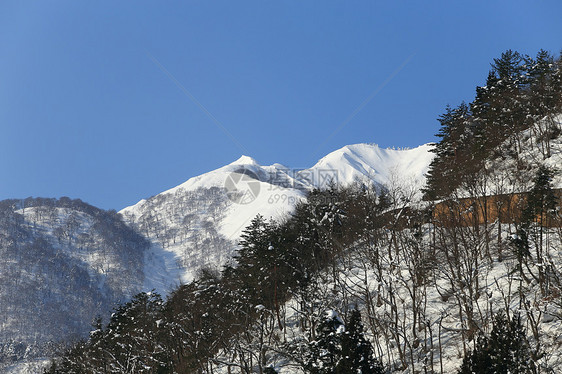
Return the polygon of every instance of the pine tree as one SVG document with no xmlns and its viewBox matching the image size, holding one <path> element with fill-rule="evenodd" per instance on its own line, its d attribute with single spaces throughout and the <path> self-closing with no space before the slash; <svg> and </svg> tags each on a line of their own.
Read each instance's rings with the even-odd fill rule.
<svg viewBox="0 0 562 374">
<path fill-rule="evenodd" d="M 316 339 L 309 344 L 309 355 L 306 360 L 304 369 L 307 373 L 316 374 L 330 374 L 334 373 L 335 368 L 338 364 L 342 356 L 341 337 L 344 330 L 344 323 L 335 311 L 328 311 L 317 327 L 317 332 Z"/>
<path fill-rule="evenodd" d="M 552 180 L 554 176 L 554 170 L 543 165 L 541 165 L 538 170 L 533 181 L 533 186 L 529 194 L 527 203 L 527 207 L 524 212 L 524 217 L 530 220 L 538 220 L 542 227 L 543 224 L 543 220 L 554 214 L 557 203 L 557 200 L 553 190 Z"/>
<path fill-rule="evenodd" d="M 380 361 L 375 359 L 373 355 L 373 349 L 371 344 L 365 337 L 360 313 L 357 309 L 353 309 L 350 314 L 349 319 L 346 324 L 346 329 L 341 338 L 341 350 L 342 358 L 335 369 L 335 373 L 340 374 L 380 374 L 384 373 L 384 369 Z"/>
<path fill-rule="evenodd" d="M 503 313 L 498 313 L 494 319 L 493 328 L 489 337 L 479 337 L 475 349 L 464 358 L 459 374 L 532 374 L 536 373 L 536 367 L 531 357 L 529 347 L 520 317 L 516 315 L 509 321 Z"/>
<path fill-rule="evenodd" d="M 523 73 L 525 68 L 524 64 L 525 58 L 521 54 L 510 49 L 502 53 L 501 57 L 493 59 L 492 70 L 497 76 L 499 80 L 503 80 L 504 84 L 522 83 Z"/>
<path fill-rule="evenodd" d="M 385 372 L 383 366 L 380 361 L 374 358 L 372 345 L 365 337 L 360 312 L 354 308 L 351 312 L 345 325 L 336 312 L 328 311 L 318 326 L 316 339 L 309 343 L 308 354 L 304 361 L 305 372 L 313 374 L 381 374 Z"/>
<path fill-rule="evenodd" d="M 548 230 L 544 227 L 549 225 L 550 221 L 555 215 L 555 211 L 557 204 L 557 199 L 553 190 L 552 181 L 554 174 L 553 170 L 545 166 L 541 165 L 535 176 L 533 187 L 528 195 L 527 201 L 527 205 L 522 214 L 522 222 L 518 231 L 521 236 L 526 238 L 528 247 L 530 238 L 534 239 L 535 255 L 535 259 L 538 264 L 543 264 L 546 262 L 543 243 L 545 231 L 548 235 Z M 538 266 L 538 279 L 543 295 L 548 292 L 547 277 L 544 266 Z M 531 226 L 532 221 L 537 223 Z"/>
<path fill-rule="evenodd" d="M 241 235 L 240 248 L 235 258 L 238 264 L 236 271 L 240 278 L 242 291 L 248 296 L 253 304 L 263 304 L 269 309 L 273 308 L 274 300 L 274 290 L 275 286 L 273 276 L 276 262 L 274 248 L 272 245 L 273 235 L 273 226 L 262 216 L 258 214 L 251 222 Z"/>
<path fill-rule="evenodd" d="M 496 148 L 508 138 L 510 142 L 509 151 L 517 157 L 521 150 L 521 142 L 519 138 L 519 132 L 530 125 L 527 106 L 528 98 L 525 90 L 528 80 L 524 56 L 511 50 L 507 50 L 491 64 L 492 69 L 487 78 L 486 86 L 477 88 L 477 95 L 471 106 L 476 121 L 481 129 L 484 148 L 488 152 Z"/>
<path fill-rule="evenodd" d="M 560 130 L 554 119 L 560 112 L 561 108 L 561 104 L 560 99 L 562 91 L 562 83 L 560 80 L 560 72 L 553 57 L 548 51 L 540 50 L 535 59 L 527 58 L 529 81 L 528 104 L 528 111 L 534 123 L 533 128 L 543 155 L 545 159 L 551 156 L 551 140 L 559 136 Z"/>
<path fill-rule="evenodd" d="M 456 108 L 447 106 L 445 112 L 438 119 L 441 125 L 439 132 L 435 135 L 441 139 L 432 151 L 436 156 L 430 165 L 428 174 L 427 187 L 424 191 L 426 199 L 433 200 L 447 196 L 458 187 L 461 176 L 468 170 L 473 169 L 478 167 L 478 163 L 474 162 L 474 144 L 475 139 L 470 117 L 471 115 L 469 106 L 463 102 Z"/>
</svg>

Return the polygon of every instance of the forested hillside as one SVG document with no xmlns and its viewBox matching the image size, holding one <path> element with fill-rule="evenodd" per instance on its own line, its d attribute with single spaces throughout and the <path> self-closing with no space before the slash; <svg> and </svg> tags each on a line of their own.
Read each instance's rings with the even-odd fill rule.
<svg viewBox="0 0 562 374">
<path fill-rule="evenodd" d="M 535 59 L 509 50 L 493 62 L 485 87 L 477 87 L 475 101 L 448 109 L 439 119 L 442 124 L 422 202 L 416 185 L 397 184 L 383 188 L 361 183 L 312 191 L 287 218 L 276 221 L 257 216 L 244 231 L 234 263 L 219 270 L 203 269 L 195 280 L 176 289 L 164 300 L 156 293 L 143 293 L 117 308 L 107 325 L 97 324 L 88 341 L 78 343 L 50 365 L 48 373 L 373 373 L 391 372 L 428 373 L 554 373 L 562 371 L 562 232 L 557 188 L 561 188 L 558 166 L 562 165 L 562 61 L 541 50 Z M 488 214 L 491 202 L 496 205 L 497 215 Z"/>
<path fill-rule="evenodd" d="M 77 200 L 67 198 L 55 199 L 28 199 L 23 200 L 4 200 L 0 204 L 0 367 L 22 359 L 53 354 L 61 344 L 66 344 L 69 340 L 83 337 L 89 330 L 89 324 L 98 316 L 107 317 L 115 303 L 124 302 L 140 291 L 143 280 L 142 255 L 149 242 L 125 225 L 116 213 L 104 211 Z"/>
<path fill-rule="evenodd" d="M 530 181 L 537 165 L 543 163 L 547 166 L 557 166 L 558 157 L 551 158 L 556 141 L 560 136 L 559 117 L 562 111 L 561 95 L 562 87 L 562 75 L 560 59 L 555 60 L 547 51 L 540 51 L 534 59 L 509 50 L 493 61 L 485 86 L 477 87 L 475 99 L 469 103 L 462 103 L 456 107 L 447 107 L 445 112 L 439 118 L 441 128 L 437 135 L 440 139 L 434 150 L 436 156 L 431 164 L 426 189 L 426 198 L 432 200 L 450 197 L 455 194 L 477 196 L 528 191 Z"/>
</svg>

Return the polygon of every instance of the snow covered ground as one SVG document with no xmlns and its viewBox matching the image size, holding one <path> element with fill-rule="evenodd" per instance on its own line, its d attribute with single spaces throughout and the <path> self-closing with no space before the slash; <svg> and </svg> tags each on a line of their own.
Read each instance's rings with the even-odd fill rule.
<svg viewBox="0 0 562 374">
<path fill-rule="evenodd" d="M 316 296 L 305 304 L 298 296 L 291 299 L 281 309 L 284 331 L 276 327 L 275 311 L 261 310 L 267 317 L 255 324 L 256 333 L 237 337 L 242 345 L 240 349 L 244 352 L 259 352 L 259 347 L 266 350 L 267 363 L 282 374 L 303 373 L 298 363 L 279 352 L 287 352 L 287 346 L 306 344 L 315 338 L 309 321 L 320 319 L 327 311 L 335 310 L 341 315 L 357 306 L 362 313 L 367 336 L 372 343 L 377 357 L 395 373 L 430 372 L 455 373 L 459 369 L 466 350 L 474 349 L 475 337 L 468 340 L 469 326 L 465 312 L 470 311 L 478 325 L 474 333 L 490 333 L 494 314 L 508 310 L 511 317 L 517 314 L 521 315 L 531 349 L 539 348 L 544 354 L 539 361 L 541 372 L 562 372 L 562 304 L 555 300 L 557 288 L 552 284 L 552 295 L 543 295 L 536 280 L 522 282 L 516 271 L 517 259 L 513 253 L 504 247 L 502 257 L 498 257 L 497 237 L 492 236 L 491 259 L 483 253 L 468 255 L 463 261 L 477 260 L 477 267 L 464 269 L 470 273 L 455 279 L 442 248 L 426 259 L 429 263 L 423 282 L 415 278 L 420 265 L 413 253 L 413 249 L 405 246 L 392 253 L 388 251 L 389 241 L 382 240 L 377 247 L 360 242 L 343 255 L 336 270 L 331 269 L 320 276 L 318 281 L 310 287 L 309 294 Z M 216 359 L 215 373 L 226 373 L 238 365 L 236 351 L 220 352 Z M 559 268 L 562 260 L 560 237 L 551 230 L 549 260 Z M 426 224 L 420 244 L 425 248 L 431 248 L 435 228 Z M 504 225 L 501 235 L 505 243 L 513 229 Z M 538 272 L 539 264 L 531 264 L 529 271 Z M 265 334 L 265 349 L 259 339 L 260 334 Z M 538 341 L 533 333 L 533 326 L 537 326 Z M 470 294 L 467 280 L 476 293 Z M 498 233 L 496 227 L 490 227 L 490 233 Z M 407 229 L 402 235 L 413 238 Z M 401 365 L 406 361 L 407 367 Z"/>
<path fill-rule="evenodd" d="M 3 369 L 5 374 L 35 374 L 42 373 L 44 369 L 48 367 L 50 360 L 46 359 L 38 358 L 40 359 L 36 359 L 15 364 L 9 366 Z"/>
</svg>

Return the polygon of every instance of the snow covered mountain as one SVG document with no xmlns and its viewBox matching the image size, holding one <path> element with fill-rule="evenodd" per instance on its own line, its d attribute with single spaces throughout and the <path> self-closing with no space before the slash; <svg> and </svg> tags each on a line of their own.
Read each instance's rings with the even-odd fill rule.
<svg viewBox="0 0 562 374">
<path fill-rule="evenodd" d="M 343 185 L 347 185 L 356 181 L 363 182 L 374 182 L 381 185 L 387 186 L 400 181 L 409 181 L 417 185 L 423 185 L 428 167 L 434 155 L 431 151 L 433 145 L 427 144 L 411 149 L 403 149 L 381 148 L 377 145 L 367 144 L 357 144 L 346 146 L 329 154 L 308 170 L 314 175 L 322 175 L 322 170 L 334 170 L 337 174 L 337 182 Z M 322 187 L 322 180 L 315 180 L 314 187 Z"/>
<path fill-rule="evenodd" d="M 355 182 L 370 183 L 387 186 L 398 185 L 410 185 L 413 191 L 418 191 L 425 181 L 424 176 L 433 157 L 429 143 L 413 149 L 385 149 L 373 144 L 357 144 L 346 146 L 327 155 L 310 168 L 294 170 L 279 164 L 263 166 L 249 156 L 243 156 L 230 164 L 202 175 L 191 178 L 182 184 L 120 211 L 124 219 L 153 242 L 151 248 L 145 255 L 145 288 L 158 290 L 163 293 L 179 283 L 193 280 L 198 269 L 205 267 L 219 268 L 231 258 L 236 248 L 238 238 L 243 230 L 258 213 L 267 218 L 281 219 L 289 213 L 306 191 L 331 184 L 348 185 Z"/>
<path fill-rule="evenodd" d="M 148 241 L 125 224 L 115 212 L 101 210 L 78 200 L 62 199 L 29 198 L 24 200 L 3 200 L 0 204 L 0 372 L 5 369 L 4 365 L 23 359 L 49 354 L 60 343 L 70 339 L 85 337 L 89 330 L 91 322 L 97 317 L 107 319 L 112 308 L 117 304 L 125 301 L 143 289 L 143 262 L 138 260 L 149 245 Z"/>
</svg>

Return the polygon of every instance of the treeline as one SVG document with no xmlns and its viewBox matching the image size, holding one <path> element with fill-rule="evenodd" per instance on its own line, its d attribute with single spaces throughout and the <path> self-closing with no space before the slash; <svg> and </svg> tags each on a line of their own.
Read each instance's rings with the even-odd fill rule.
<svg viewBox="0 0 562 374">
<path fill-rule="evenodd" d="M 517 168 L 522 169 L 526 167 L 520 160 L 525 153 L 531 151 L 528 147 L 534 147 L 533 153 L 542 155 L 543 160 L 551 156 L 551 141 L 559 136 L 561 130 L 555 119 L 562 111 L 562 61 L 560 57 L 556 59 L 547 51 L 541 50 L 535 58 L 509 50 L 493 61 L 484 87 L 477 87 L 475 99 L 468 104 L 462 103 L 456 107 L 447 107 L 445 112 L 439 118 L 441 127 L 437 135 L 440 139 L 434 150 L 436 156 L 430 166 L 425 193 L 426 199 L 431 200 L 449 197 L 462 183 L 471 184 L 475 175 L 486 169 L 486 162 L 492 159 L 502 159 L 511 158 L 518 162 Z M 534 142 L 525 142 L 532 135 Z"/>
</svg>

